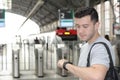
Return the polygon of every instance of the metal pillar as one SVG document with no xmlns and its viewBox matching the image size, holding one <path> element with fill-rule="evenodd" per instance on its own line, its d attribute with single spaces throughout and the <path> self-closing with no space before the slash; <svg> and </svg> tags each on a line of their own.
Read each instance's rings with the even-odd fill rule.
<svg viewBox="0 0 120 80">
<path fill-rule="evenodd" d="M 88 0 L 86 0 L 85 3 L 86 7 L 90 7 L 89 6 L 90 1 Z"/>
<path fill-rule="evenodd" d="M 114 20 L 113 16 L 112 12 L 113 14 L 112 10 L 113 11 L 111 7 L 110 8 L 110 15 L 109 13 L 110 17 L 110 28 L 109 26 L 110 30 L 110 37 L 113 38 L 113 29 L 114 31 L 113 24 L 114 21 L 113 18 Z M 112 2 L 113 4 L 113 1 Z"/>
<path fill-rule="evenodd" d="M 104 37 L 105 33 L 105 7 L 104 0 L 101 0 L 101 35 L 103 35 Z"/>
<path fill-rule="evenodd" d="M 110 0 L 110 13 L 109 11 L 110 15 L 109 13 L 110 17 L 110 28 L 109 26 L 110 30 L 110 39 L 113 39 L 114 37 L 114 29 L 113 25 L 116 21 L 116 16 L 114 10 L 114 5 L 113 7 L 114 1 L 115 0 Z"/>
</svg>

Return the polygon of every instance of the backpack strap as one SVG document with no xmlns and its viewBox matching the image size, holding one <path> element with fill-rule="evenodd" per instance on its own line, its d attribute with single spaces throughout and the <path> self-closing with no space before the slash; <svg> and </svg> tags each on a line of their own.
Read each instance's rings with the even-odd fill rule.
<svg viewBox="0 0 120 80">
<path fill-rule="evenodd" d="M 110 63 L 110 67 L 113 68 L 114 67 L 112 58 L 110 50 L 107 44 L 103 42 L 99 42 L 95 43 L 92 45 L 88 54 L 87 61 L 87 67 L 91 66 L 90 65 L 90 54 L 92 49 L 95 44 L 103 44 L 105 47 L 109 56 Z"/>
</svg>

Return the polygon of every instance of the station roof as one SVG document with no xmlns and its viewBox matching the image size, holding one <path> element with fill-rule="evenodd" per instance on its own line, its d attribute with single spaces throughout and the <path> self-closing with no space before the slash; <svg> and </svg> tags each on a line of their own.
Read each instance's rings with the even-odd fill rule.
<svg viewBox="0 0 120 80">
<path fill-rule="evenodd" d="M 99 4 L 101 0 L 12 0 L 12 9 L 6 11 L 21 15 L 27 17 L 26 21 L 25 21 L 26 23 L 27 19 L 30 19 L 37 23 L 39 26 L 41 28 L 46 25 L 58 20 L 59 19 L 58 14 L 58 9 L 66 8 L 71 9 L 71 8 L 75 10 L 80 9 L 82 7 L 89 6 L 87 5 L 92 6 Z"/>
</svg>

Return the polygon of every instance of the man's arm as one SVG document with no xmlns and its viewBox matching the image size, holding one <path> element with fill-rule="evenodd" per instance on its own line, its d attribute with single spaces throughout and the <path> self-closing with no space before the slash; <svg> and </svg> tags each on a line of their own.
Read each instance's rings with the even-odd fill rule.
<svg viewBox="0 0 120 80">
<path fill-rule="evenodd" d="M 94 65 L 93 65 L 90 67 L 81 67 L 73 65 L 68 63 L 67 65 L 66 63 L 66 69 L 68 69 L 68 71 L 69 71 L 76 76 L 77 76 L 83 80 L 104 80 L 106 73 L 108 69 L 106 66 L 98 64 Z M 61 59 L 63 60 L 59 60 L 58 63 L 58 67 L 64 68 L 63 67 L 63 63 L 67 60 Z"/>
</svg>

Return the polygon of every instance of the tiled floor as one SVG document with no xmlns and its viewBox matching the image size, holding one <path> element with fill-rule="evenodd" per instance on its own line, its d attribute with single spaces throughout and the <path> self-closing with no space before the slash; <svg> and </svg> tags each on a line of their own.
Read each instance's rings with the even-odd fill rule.
<svg viewBox="0 0 120 80">
<path fill-rule="evenodd" d="M 69 75 L 67 77 L 63 77 L 55 73 L 55 71 L 48 70 L 44 72 L 47 72 L 45 73 L 44 73 L 44 77 L 37 77 L 34 72 L 26 71 L 21 72 L 20 77 L 21 78 L 13 78 L 13 76 L 11 75 L 5 75 L 7 76 L 3 75 L 0 75 L 0 80 L 79 80 L 79 79 L 71 74 L 67 74 Z"/>
<path fill-rule="evenodd" d="M 44 77 L 37 77 L 37 76 L 32 74 L 28 72 L 29 73 L 23 72 L 22 73 L 20 76 L 20 78 L 13 78 L 13 76 L 0 76 L 0 80 L 78 80 L 78 78 L 74 77 L 74 76 L 69 74 L 67 77 L 63 77 L 59 75 L 52 71 L 48 71 L 48 72 L 44 74 Z"/>
<path fill-rule="evenodd" d="M 80 80 L 78 78 L 73 76 L 74 75 L 68 74 L 68 76 L 67 77 L 63 77 L 57 74 L 52 71 L 48 71 L 48 73 L 44 74 L 44 77 L 38 77 L 35 75 L 30 74 L 32 73 L 26 73 L 28 74 L 25 73 L 21 74 L 20 78 L 13 78 L 13 76 L 0 76 L 0 80 Z"/>
<path fill-rule="evenodd" d="M 23 76 L 19 78 L 14 78 L 11 76 L 2 76 L 1 75 L 0 80 L 78 80 L 78 78 L 72 77 L 71 76 L 67 77 L 48 77 L 38 78 L 33 75 L 29 76 Z"/>
</svg>

